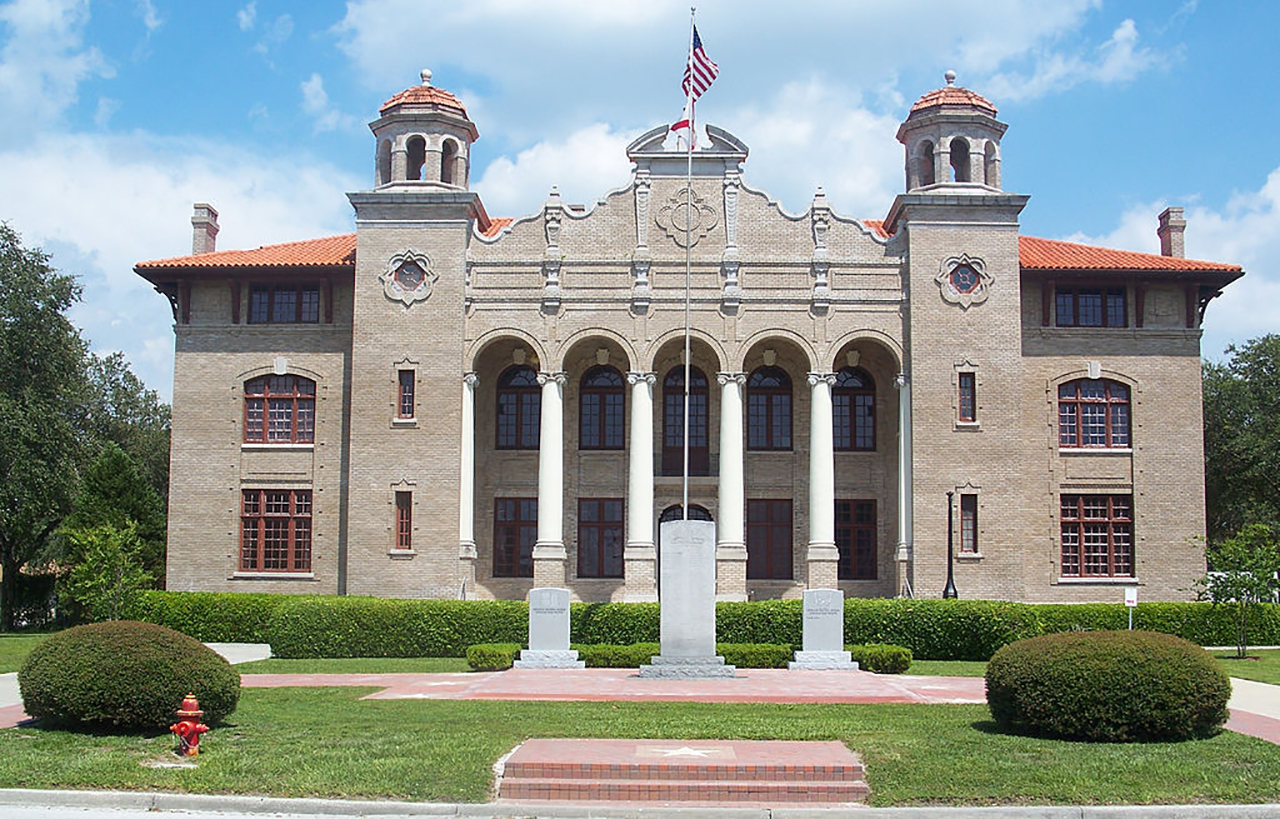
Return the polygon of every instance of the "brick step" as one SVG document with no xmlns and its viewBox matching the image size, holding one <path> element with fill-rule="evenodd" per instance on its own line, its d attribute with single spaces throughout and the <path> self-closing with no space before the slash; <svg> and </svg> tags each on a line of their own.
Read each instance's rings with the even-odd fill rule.
<svg viewBox="0 0 1280 819">
<path fill-rule="evenodd" d="M 843 782 L 864 780 L 865 768 L 860 762 L 833 764 L 803 764 L 799 763 L 759 764 L 728 763 L 698 760 L 683 761 L 572 763 L 562 762 L 507 762 L 503 775 L 509 779 L 535 779 L 642 780 L 754 781 Z"/>
<path fill-rule="evenodd" d="M 688 780 L 632 779 L 598 780 L 555 778 L 524 778 L 512 779 L 503 777 L 498 797 L 512 800 L 692 803 L 780 803 L 827 804 L 860 802 L 866 799 L 870 789 L 864 781 L 837 781 Z"/>
</svg>

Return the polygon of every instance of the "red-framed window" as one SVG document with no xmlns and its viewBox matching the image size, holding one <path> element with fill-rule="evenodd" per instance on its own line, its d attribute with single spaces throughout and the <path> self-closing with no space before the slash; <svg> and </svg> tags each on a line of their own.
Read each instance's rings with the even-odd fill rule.
<svg viewBox="0 0 1280 819">
<path fill-rule="evenodd" d="M 838 563 L 838 580 L 877 580 L 878 569 L 876 518 L 876 500 L 837 500 L 835 515 L 835 538 L 839 556 Z"/>
<path fill-rule="evenodd" d="M 624 573 L 623 558 L 623 511 L 624 503 L 621 498 L 613 499 L 580 499 L 578 505 L 578 560 L 577 575 L 582 578 L 622 578 Z"/>
<path fill-rule="evenodd" d="M 752 450 L 792 450 L 792 381 L 784 369 L 774 366 L 765 366 L 754 370 L 747 380 L 748 424 L 747 449 Z"/>
<path fill-rule="evenodd" d="M 608 366 L 595 366 L 585 372 L 580 382 L 579 405 L 579 449 L 597 449 L 620 450 L 625 446 L 625 389 L 622 377 L 616 369 Z"/>
<path fill-rule="evenodd" d="M 1134 553 L 1132 497 L 1128 495 L 1062 495 L 1060 499 L 1061 551 L 1061 576 L 1088 577 L 1134 577 Z"/>
<path fill-rule="evenodd" d="M 497 402 L 496 445 L 497 449 L 537 449 L 540 441 L 540 410 L 541 392 L 534 369 L 526 365 L 516 365 L 506 369 L 498 379 L 496 396 Z"/>
<path fill-rule="evenodd" d="M 274 285 L 251 285 L 249 295 L 249 310 L 248 321 L 252 324 L 279 323 L 318 323 L 320 314 L 320 287 L 315 284 L 278 284 Z"/>
<path fill-rule="evenodd" d="M 748 500 L 747 505 L 747 579 L 793 579 L 792 540 L 792 500 Z"/>
<path fill-rule="evenodd" d="M 493 572 L 494 577 L 533 577 L 533 565 L 532 552 L 537 539 L 537 498 L 495 498 L 495 513 Z"/>
<path fill-rule="evenodd" d="M 415 417 L 415 398 L 416 372 L 410 369 L 398 371 L 398 387 L 397 414 L 399 418 L 409 419 Z"/>
<path fill-rule="evenodd" d="M 684 365 L 671 368 L 663 380 L 663 428 L 662 475 L 683 475 Z M 695 476 L 709 476 L 709 385 L 706 375 L 698 368 L 690 366 L 689 415 L 689 474 Z"/>
<path fill-rule="evenodd" d="M 838 451 L 873 451 L 875 447 L 875 385 L 871 375 L 861 368 L 846 367 L 838 371 L 832 394 L 834 422 L 834 448 Z"/>
<path fill-rule="evenodd" d="M 976 494 L 960 494 L 961 537 L 960 552 L 967 554 L 975 554 L 979 553 L 978 530 L 978 506 Z"/>
<path fill-rule="evenodd" d="M 1059 423 L 1059 447 L 1084 447 L 1127 448 L 1131 446 L 1130 391 L 1126 385 L 1111 380 L 1080 379 L 1060 385 L 1058 393 Z"/>
<path fill-rule="evenodd" d="M 312 513 L 312 494 L 309 490 L 253 489 L 242 491 L 242 519 L 239 570 L 246 572 L 311 572 Z"/>
<path fill-rule="evenodd" d="M 244 441 L 250 443 L 309 443 L 314 442 L 316 382 L 300 376 L 284 375 L 271 375 L 245 381 Z"/>
<path fill-rule="evenodd" d="M 958 419 L 963 422 L 976 422 L 976 373 L 969 371 L 962 371 L 957 373 L 958 379 Z"/>
<path fill-rule="evenodd" d="M 1057 327 L 1127 327 L 1127 307 L 1126 288 L 1089 287 L 1065 288 L 1060 286 L 1055 289 Z"/>
<path fill-rule="evenodd" d="M 410 491 L 396 491 L 395 496 L 396 520 L 396 532 L 395 549 L 400 550 L 412 550 L 412 519 L 413 497 Z"/>
</svg>

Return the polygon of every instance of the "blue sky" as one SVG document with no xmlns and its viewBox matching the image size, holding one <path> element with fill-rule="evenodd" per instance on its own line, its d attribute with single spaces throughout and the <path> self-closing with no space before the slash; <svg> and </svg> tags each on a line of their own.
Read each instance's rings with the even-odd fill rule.
<svg viewBox="0 0 1280 819">
<path fill-rule="evenodd" d="M 623 148 L 636 135 L 679 114 L 689 4 L 651 0 L 450 0 L 168 2 L 164 0 L 11 0 L 0 5 L 0 220 L 53 254 L 55 265 L 82 278 L 86 297 L 73 316 L 98 351 L 123 350 L 145 381 L 167 398 L 171 392 L 173 340 L 168 303 L 131 272 L 136 261 L 189 253 L 191 202 L 208 200 L 220 210 L 220 250 L 348 232 L 354 227 L 344 192 L 371 186 L 374 146 L 367 126 L 382 101 L 413 83 L 424 66 L 465 102 L 482 135 L 473 152 L 472 183 L 493 216 L 535 211 L 555 183 L 570 202 L 588 202 L 629 180 Z M 722 75 L 699 104 L 699 119 L 729 128 L 751 147 L 745 178 L 798 212 L 821 184 L 837 212 L 880 219 L 903 185 L 901 148 L 893 134 L 912 102 L 954 68 L 961 84 L 991 98 L 1010 127 L 1002 145 L 1004 188 L 1032 196 L 1023 218 L 1024 233 L 1154 252 L 1156 215 L 1166 204 L 1186 206 L 1188 256 L 1240 263 L 1249 274 L 1209 308 L 1204 354 L 1219 358 L 1225 346 L 1280 327 L 1280 156 L 1272 147 L 1280 118 L 1275 45 L 1280 3 L 1235 1 L 921 0 L 853 2 L 810 0 L 799 14 L 777 2 L 701 2 L 698 29 Z"/>
</svg>

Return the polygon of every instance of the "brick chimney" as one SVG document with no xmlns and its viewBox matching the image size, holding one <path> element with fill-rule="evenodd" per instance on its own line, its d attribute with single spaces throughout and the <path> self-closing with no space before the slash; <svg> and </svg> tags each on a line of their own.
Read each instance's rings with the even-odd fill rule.
<svg viewBox="0 0 1280 819">
<path fill-rule="evenodd" d="M 1170 257 L 1185 258 L 1184 243 L 1184 232 L 1187 224 L 1183 216 L 1184 210 L 1180 207 L 1168 207 L 1159 216 L 1159 225 L 1157 231 L 1161 248 L 1161 255 Z"/>
<path fill-rule="evenodd" d="M 193 228 L 192 254 L 214 253 L 216 247 L 216 238 L 219 231 L 217 210 L 208 203 L 195 203 L 193 215 L 191 221 Z"/>
</svg>

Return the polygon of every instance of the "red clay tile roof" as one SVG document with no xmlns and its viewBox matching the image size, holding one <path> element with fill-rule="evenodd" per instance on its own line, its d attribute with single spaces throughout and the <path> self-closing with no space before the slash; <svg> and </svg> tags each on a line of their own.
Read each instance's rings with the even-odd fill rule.
<svg viewBox="0 0 1280 819">
<path fill-rule="evenodd" d="M 970 106 L 979 108 L 994 116 L 997 112 L 997 108 L 991 102 L 975 92 L 958 86 L 948 85 L 925 94 L 917 100 L 911 109 L 911 114 L 927 108 L 943 106 Z"/>
<path fill-rule="evenodd" d="M 503 228 L 512 223 L 514 219 L 510 217 L 491 217 L 488 229 L 482 231 L 482 235 L 489 237 L 496 236 Z"/>
<path fill-rule="evenodd" d="M 880 238 L 888 238 L 889 236 L 884 226 L 884 220 L 864 219 L 862 223 L 873 230 Z"/>
<path fill-rule="evenodd" d="M 152 269 L 171 268 L 273 267 L 311 267 L 353 265 L 355 257 L 356 234 L 351 233 L 330 237 L 264 246 L 250 250 L 229 250 L 141 262 L 134 268 L 139 271 Z"/>
<path fill-rule="evenodd" d="M 1155 254 L 1110 249 L 1069 242 L 1025 236 L 1019 236 L 1020 261 L 1022 269 L 1041 270 L 1089 270 L 1241 273 L 1242 267 L 1235 265 L 1171 257 Z"/>
<path fill-rule="evenodd" d="M 437 107 L 452 109 L 467 118 L 465 107 L 451 92 L 433 86 L 417 85 L 398 93 L 384 103 L 380 108 L 380 114 L 384 114 L 391 108 L 401 105 L 433 105 Z"/>
</svg>

